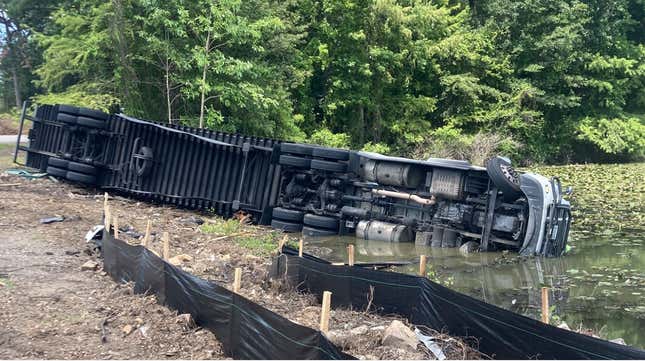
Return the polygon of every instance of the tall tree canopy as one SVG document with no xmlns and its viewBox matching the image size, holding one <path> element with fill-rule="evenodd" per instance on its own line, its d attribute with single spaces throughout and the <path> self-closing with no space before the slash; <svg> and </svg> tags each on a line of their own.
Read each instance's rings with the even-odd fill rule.
<svg viewBox="0 0 645 361">
<path fill-rule="evenodd" d="M 441 155 L 467 158 L 480 163 L 489 152 L 504 152 L 523 162 L 607 161 L 643 159 L 645 152 L 645 0 L 297 0 L 195 0 L 0 0 L 0 71 L 5 109 L 17 105 L 25 98 L 47 103 L 61 102 L 121 111 L 151 119 L 251 134 L 422 157 Z"/>
</svg>

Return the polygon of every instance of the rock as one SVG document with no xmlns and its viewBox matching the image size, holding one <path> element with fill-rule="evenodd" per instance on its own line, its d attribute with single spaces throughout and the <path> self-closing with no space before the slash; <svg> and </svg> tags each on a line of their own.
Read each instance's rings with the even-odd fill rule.
<svg viewBox="0 0 645 361">
<path fill-rule="evenodd" d="M 125 325 L 122 329 L 122 331 L 126 336 L 130 334 L 131 334 L 134 329 L 134 327 L 133 326 L 128 324 L 129 325 Z"/>
<path fill-rule="evenodd" d="M 185 254 L 181 254 L 172 257 L 167 261 L 173 265 L 178 266 L 184 263 L 184 262 L 188 262 L 192 261 L 193 257 Z"/>
<path fill-rule="evenodd" d="M 187 314 L 181 314 L 177 316 L 176 321 L 177 323 L 181 324 L 184 328 L 189 329 L 196 327 L 196 325 L 191 315 L 192 314 L 185 313 Z"/>
<path fill-rule="evenodd" d="M 560 325 L 556 326 L 559 328 L 564 329 L 570 331 L 570 328 L 567 323 L 563 321 Z"/>
<path fill-rule="evenodd" d="M 138 317 L 136 319 L 135 317 L 135 322 L 137 326 L 138 327 L 142 325 L 143 325 L 144 322 L 142 318 Z"/>
<path fill-rule="evenodd" d="M 463 255 L 464 255 L 479 251 L 479 243 L 478 243 L 474 241 L 470 241 L 465 243 L 459 247 L 459 252 Z"/>
<path fill-rule="evenodd" d="M 369 330 L 368 326 L 365 325 L 361 325 L 349 331 L 349 334 L 352 335 L 356 336 L 357 335 L 361 335 L 366 334 Z"/>
<path fill-rule="evenodd" d="M 416 350 L 418 341 L 414 332 L 405 325 L 400 321 L 394 320 L 385 330 L 381 343 L 386 346 L 394 347 L 399 348 L 404 348 L 408 347 L 412 349 L 412 350 Z"/>
<path fill-rule="evenodd" d="M 99 265 L 98 264 L 97 262 L 91 260 L 86 262 L 81 266 L 81 270 L 84 271 L 93 271 L 97 270 Z"/>
<path fill-rule="evenodd" d="M 381 326 L 383 325 L 379 326 L 375 326 L 370 329 L 373 331 L 383 331 L 385 330 L 385 326 Z"/>
<path fill-rule="evenodd" d="M 609 341 L 611 342 L 622 345 L 626 345 L 626 344 L 623 338 L 615 338 L 617 339 L 613 339 Z"/>
</svg>

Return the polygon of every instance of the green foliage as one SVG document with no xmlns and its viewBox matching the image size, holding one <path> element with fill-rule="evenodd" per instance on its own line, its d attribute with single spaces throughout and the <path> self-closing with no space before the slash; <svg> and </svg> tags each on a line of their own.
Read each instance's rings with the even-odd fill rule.
<svg viewBox="0 0 645 361">
<path fill-rule="evenodd" d="M 225 0 L 221 1 L 141 0 L 0 0 L 2 53 L 0 63 L 1 98 L 6 109 L 26 97 L 42 103 L 61 102 L 104 109 L 120 106 L 124 112 L 146 118 L 261 136 L 408 156 L 446 156 L 467 159 L 480 165 L 491 153 L 502 152 L 524 163 L 642 159 L 645 110 L 645 11 L 641 0 L 487 0 L 480 3 L 420 0 Z"/>
<path fill-rule="evenodd" d="M 349 148 L 350 141 L 351 139 L 349 135 L 344 133 L 334 133 L 326 128 L 322 128 L 312 133 L 308 141 L 311 143 L 316 144 L 337 148 Z"/>
<path fill-rule="evenodd" d="M 239 232 L 241 227 L 240 222 L 236 219 L 229 219 L 225 220 L 219 218 L 214 221 L 210 221 L 201 225 L 199 228 L 201 232 L 209 234 L 225 235 L 229 236 Z"/>
<path fill-rule="evenodd" d="M 580 135 L 580 139 L 586 140 L 592 143 L 607 153 L 612 154 L 626 154 L 636 158 L 645 156 L 645 120 L 634 118 L 621 119 L 617 118 L 613 119 L 599 118 L 601 119 L 589 118 L 584 118 L 579 127 Z"/>
</svg>

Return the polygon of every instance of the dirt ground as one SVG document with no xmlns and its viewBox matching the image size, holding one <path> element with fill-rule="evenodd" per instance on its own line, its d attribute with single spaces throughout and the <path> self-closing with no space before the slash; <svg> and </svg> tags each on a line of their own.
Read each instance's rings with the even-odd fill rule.
<svg viewBox="0 0 645 361">
<path fill-rule="evenodd" d="M 220 344 L 210 331 L 188 325 L 176 312 L 157 304 L 153 296 L 133 295 L 131 286 L 115 284 L 100 268 L 101 261 L 89 251 L 83 235 L 102 218 L 103 194 L 93 189 L 81 188 L 46 177 L 30 180 L 2 173 L 11 164 L 7 160 L 10 154 L 10 148 L 0 148 L 0 297 L 3 301 L 0 308 L 0 358 L 112 359 L 218 359 L 225 358 Z M 161 233 L 170 232 L 171 255 L 186 255 L 190 259 L 180 264 L 184 269 L 199 276 L 231 287 L 235 266 L 243 269 L 241 294 L 297 323 L 317 329 L 320 315 L 320 305 L 312 295 L 297 293 L 280 283 L 267 281 L 267 269 L 274 255 L 272 251 L 281 237 L 265 227 L 241 225 L 239 221 L 224 221 L 210 215 L 145 203 L 121 197 L 109 197 L 112 214 L 117 216 L 122 239 L 139 244 L 148 220 L 152 220 L 152 249 L 161 254 Z M 383 317 L 364 310 L 332 310 L 329 337 L 346 352 L 359 358 L 376 359 L 431 359 L 435 356 L 420 344 L 416 349 L 381 345 L 383 330 L 397 317 Z M 483 356 L 460 340 L 428 330 L 424 332 L 432 333 L 448 358 L 479 358 Z M 99 267 L 94 271 L 81 271 L 81 265 L 90 260 L 98 261 Z M 41 224 L 40 218 L 63 215 L 64 222 Z"/>
</svg>

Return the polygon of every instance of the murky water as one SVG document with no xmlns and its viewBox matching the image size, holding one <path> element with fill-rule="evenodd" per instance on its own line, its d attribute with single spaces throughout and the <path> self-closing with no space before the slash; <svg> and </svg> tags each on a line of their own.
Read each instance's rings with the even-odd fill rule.
<svg viewBox="0 0 645 361">
<path fill-rule="evenodd" d="M 510 253 L 477 253 L 465 256 L 460 254 L 457 249 L 416 246 L 412 243 L 390 243 L 360 240 L 350 237 L 312 238 L 305 240 L 307 247 L 323 258 L 333 261 L 347 261 L 346 244 L 355 244 L 355 262 L 396 261 L 410 261 L 416 263 L 397 268 L 398 272 L 417 273 L 419 255 L 428 255 L 428 264 L 432 265 L 430 277 L 451 288 L 520 314 L 539 319 L 541 303 L 540 290 L 542 286 L 552 287 L 551 302 L 553 322 L 564 321 L 575 331 L 580 325 L 607 339 L 623 338 L 628 345 L 645 348 L 645 254 L 643 234 L 635 231 L 611 236 L 603 236 L 570 242 L 574 248 L 568 255 L 558 258 L 522 258 Z"/>
</svg>

